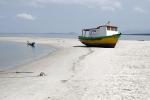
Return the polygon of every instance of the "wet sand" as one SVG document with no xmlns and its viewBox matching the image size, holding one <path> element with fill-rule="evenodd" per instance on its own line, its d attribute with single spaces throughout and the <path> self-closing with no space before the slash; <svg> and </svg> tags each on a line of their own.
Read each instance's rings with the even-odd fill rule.
<svg viewBox="0 0 150 100">
<path fill-rule="evenodd" d="M 43 44 L 57 48 L 56 52 L 54 52 L 41 59 L 35 61 L 9 70 L 0 72 L 0 100 L 62 100 L 146 100 L 150 99 L 150 92 L 149 94 L 150 86 L 150 41 L 127 41 L 120 40 L 115 48 L 93 48 L 95 47 L 88 48 L 81 44 L 77 39 L 41 38 L 30 38 L 8 37 L 1 37 L 0 40 L 6 40 L 19 42 L 34 41 L 37 43 Z M 40 72 L 44 72 L 47 76 L 39 76 Z"/>
</svg>

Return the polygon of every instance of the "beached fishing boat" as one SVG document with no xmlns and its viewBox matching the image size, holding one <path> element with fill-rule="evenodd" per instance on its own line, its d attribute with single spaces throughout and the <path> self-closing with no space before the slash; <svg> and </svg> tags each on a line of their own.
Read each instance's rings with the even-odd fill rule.
<svg viewBox="0 0 150 100">
<path fill-rule="evenodd" d="M 114 48 L 121 34 L 121 33 L 118 32 L 118 27 L 111 25 L 110 26 L 110 22 L 109 22 L 105 25 L 99 26 L 96 28 L 84 29 L 82 30 L 82 34 L 83 35 L 79 36 L 79 41 L 80 39 L 81 43 L 85 44 L 87 46 L 94 46 L 103 47 L 107 47 Z"/>
</svg>

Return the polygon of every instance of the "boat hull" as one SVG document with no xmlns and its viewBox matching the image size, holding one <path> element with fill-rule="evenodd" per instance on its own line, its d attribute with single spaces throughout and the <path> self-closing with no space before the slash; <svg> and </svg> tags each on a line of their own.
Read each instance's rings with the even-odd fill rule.
<svg viewBox="0 0 150 100">
<path fill-rule="evenodd" d="M 101 47 L 114 48 L 121 34 L 120 32 L 120 34 L 116 34 L 111 36 L 99 37 L 89 37 L 79 36 L 79 38 L 80 42 L 86 45 L 86 46 Z"/>
</svg>

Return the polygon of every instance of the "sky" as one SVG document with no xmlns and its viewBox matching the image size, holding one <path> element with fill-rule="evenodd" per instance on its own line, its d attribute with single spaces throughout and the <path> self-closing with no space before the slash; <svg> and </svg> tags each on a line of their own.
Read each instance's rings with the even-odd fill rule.
<svg viewBox="0 0 150 100">
<path fill-rule="evenodd" d="M 119 31 L 126 33 L 145 33 L 150 32 L 150 0 L 0 0 L 0 33 L 53 33 L 51 32 L 60 33 L 65 33 L 72 32 L 81 33 L 82 28 L 91 28 L 96 27 L 100 25 L 106 24 L 109 21 L 114 25 L 119 27 Z"/>
</svg>

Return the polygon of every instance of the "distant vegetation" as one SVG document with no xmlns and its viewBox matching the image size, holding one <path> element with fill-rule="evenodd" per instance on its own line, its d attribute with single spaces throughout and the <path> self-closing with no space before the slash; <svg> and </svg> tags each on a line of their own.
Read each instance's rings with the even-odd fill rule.
<svg viewBox="0 0 150 100">
<path fill-rule="evenodd" d="M 150 33 L 132 33 L 130 34 L 121 34 L 124 35 L 150 35 Z"/>
</svg>

